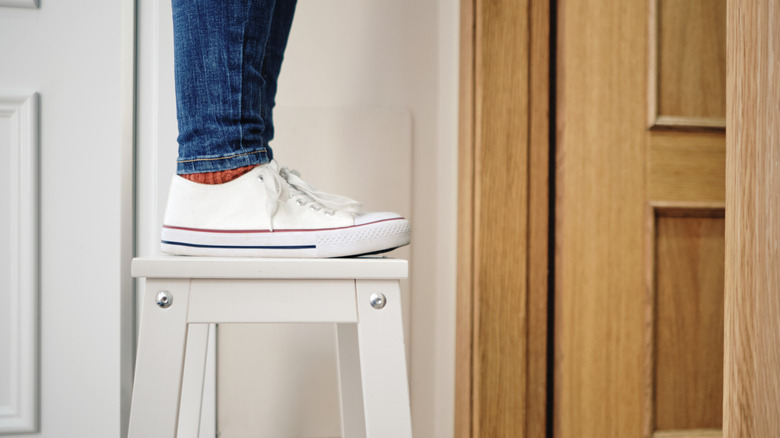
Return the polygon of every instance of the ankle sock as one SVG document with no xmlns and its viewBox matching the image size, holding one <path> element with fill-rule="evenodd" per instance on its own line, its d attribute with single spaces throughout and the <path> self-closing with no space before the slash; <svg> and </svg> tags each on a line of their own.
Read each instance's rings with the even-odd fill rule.
<svg viewBox="0 0 780 438">
<path fill-rule="evenodd" d="M 234 169 L 214 172 L 198 173 L 180 175 L 181 177 L 197 183 L 206 184 L 222 184 L 233 180 L 245 174 L 255 168 L 255 164 Z"/>
</svg>

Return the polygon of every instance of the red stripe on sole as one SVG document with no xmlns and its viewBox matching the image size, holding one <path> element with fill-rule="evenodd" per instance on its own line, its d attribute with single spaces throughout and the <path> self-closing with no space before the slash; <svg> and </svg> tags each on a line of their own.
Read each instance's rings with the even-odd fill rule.
<svg viewBox="0 0 780 438">
<path fill-rule="evenodd" d="M 163 225 L 163 228 L 197 232 L 220 233 L 266 233 L 289 232 L 314 232 L 336 230 L 355 228 L 385 222 L 399 220 L 404 220 L 403 216 L 395 218 L 384 219 L 359 225 L 355 225 L 343 227 L 311 229 L 276 229 L 272 231 L 270 230 L 225 230 L 205 229 L 184 227 Z"/>
</svg>

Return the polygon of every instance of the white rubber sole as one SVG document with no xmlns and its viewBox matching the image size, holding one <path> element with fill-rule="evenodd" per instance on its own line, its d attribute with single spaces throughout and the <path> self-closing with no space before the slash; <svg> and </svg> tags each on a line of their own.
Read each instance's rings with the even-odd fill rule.
<svg viewBox="0 0 780 438">
<path fill-rule="evenodd" d="M 161 248 L 164 253 L 176 255 L 245 257 L 291 257 L 314 258 L 342 257 L 385 252 L 410 243 L 411 232 L 409 223 L 405 218 L 397 217 L 348 227 L 327 229 L 301 230 L 210 230 L 168 226 L 163 226 L 161 237 Z"/>
</svg>

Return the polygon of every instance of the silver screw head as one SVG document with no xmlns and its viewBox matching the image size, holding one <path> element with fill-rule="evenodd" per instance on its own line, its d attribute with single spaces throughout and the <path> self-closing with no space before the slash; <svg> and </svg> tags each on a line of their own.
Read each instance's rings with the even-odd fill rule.
<svg viewBox="0 0 780 438">
<path fill-rule="evenodd" d="M 383 309 L 386 305 L 387 301 L 385 295 L 380 293 L 372 293 L 369 299 L 371 306 L 375 309 L 379 310 Z"/>
<path fill-rule="evenodd" d="M 156 296 L 156 304 L 161 308 L 167 308 L 171 306 L 173 302 L 173 296 L 170 292 L 166 291 L 159 291 Z"/>
</svg>

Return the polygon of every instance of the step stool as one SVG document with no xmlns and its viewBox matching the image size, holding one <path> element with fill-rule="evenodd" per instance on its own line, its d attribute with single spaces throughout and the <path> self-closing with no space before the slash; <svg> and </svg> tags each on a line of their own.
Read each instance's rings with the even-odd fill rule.
<svg viewBox="0 0 780 438">
<path fill-rule="evenodd" d="M 407 261 L 384 258 L 310 259 L 213 258 L 200 257 L 162 256 L 133 259 L 132 275 L 145 281 L 128 438 L 196 438 L 200 416 L 209 323 L 336 323 L 343 438 L 412 438 L 399 280 L 408 276 Z"/>
</svg>

